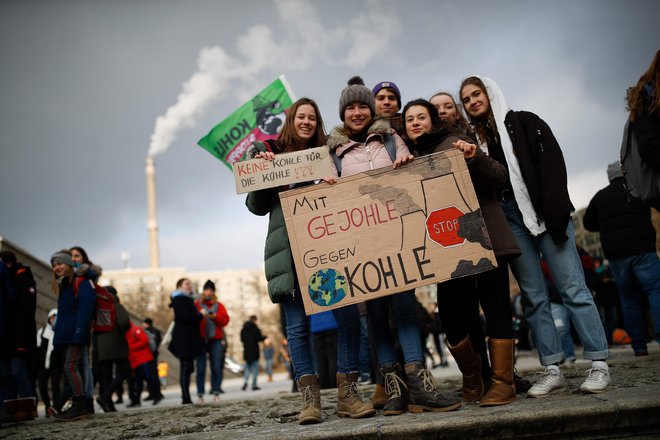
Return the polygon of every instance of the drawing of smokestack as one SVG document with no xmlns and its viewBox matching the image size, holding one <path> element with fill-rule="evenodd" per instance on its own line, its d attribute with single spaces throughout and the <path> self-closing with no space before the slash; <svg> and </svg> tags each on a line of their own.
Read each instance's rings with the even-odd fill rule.
<svg viewBox="0 0 660 440">
<path fill-rule="evenodd" d="M 155 169 L 153 157 L 149 156 L 146 160 L 145 173 L 146 171 L 147 199 L 147 206 L 148 212 L 147 227 L 149 238 L 149 254 L 150 268 L 155 269 L 159 268 L 160 263 L 159 258 L 158 229 L 157 219 L 156 196 Z"/>
</svg>

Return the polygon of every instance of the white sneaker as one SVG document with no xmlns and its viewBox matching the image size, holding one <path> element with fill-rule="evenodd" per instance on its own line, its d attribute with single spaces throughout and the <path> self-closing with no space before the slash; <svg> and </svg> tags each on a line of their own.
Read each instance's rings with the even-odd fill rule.
<svg viewBox="0 0 660 440">
<path fill-rule="evenodd" d="M 595 367 L 591 369 L 587 370 L 588 375 L 587 378 L 580 387 L 580 391 L 587 393 L 600 393 L 606 390 L 609 386 L 611 381 L 609 371 L 605 369 Z"/>
<path fill-rule="evenodd" d="M 536 382 L 527 392 L 528 397 L 538 398 L 547 396 L 552 393 L 565 389 L 565 382 L 560 370 L 558 373 L 556 370 L 547 368 Z"/>
</svg>

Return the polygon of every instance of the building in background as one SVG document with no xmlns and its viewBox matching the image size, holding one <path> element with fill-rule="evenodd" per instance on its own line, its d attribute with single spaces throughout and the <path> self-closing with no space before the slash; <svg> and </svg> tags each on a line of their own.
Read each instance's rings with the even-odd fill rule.
<svg viewBox="0 0 660 440">
<path fill-rule="evenodd" d="M 600 241 L 600 234 L 597 232 L 592 232 L 585 229 L 583 225 L 583 219 L 586 209 L 584 208 L 574 212 L 572 216 L 576 244 L 582 248 L 593 257 L 599 257 L 604 258 L 604 255 Z"/>
</svg>

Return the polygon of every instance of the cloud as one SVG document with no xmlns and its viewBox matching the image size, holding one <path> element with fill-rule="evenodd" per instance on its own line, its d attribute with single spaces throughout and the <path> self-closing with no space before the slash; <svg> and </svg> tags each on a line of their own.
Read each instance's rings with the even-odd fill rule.
<svg viewBox="0 0 660 440">
<path fill-rule="evenodd" d="M 391 42 L 399 36 L 402 28 L 398 16 L 392 13 L 394 9 L 374 0 L 369 0 L 366 5 L 367 10 L 352 19 L 347 27 L 343 27 L 338 30 L 343 38 L 338 39 L 344 46 L 349 48 L 347 55 L 341 60 L 342 64 L 354 68 L 362 68 L 375 59 L 384 58 L 389 51 Z"/>
<path fill-rule="evenodd" d="M 167 150 L 181 129 L 192 127 L 209 105 L 219 99 L 228 89 L 230 82 L 236 81 L 231 87 L 243 96 L 246 89 L 254 90 L 258 85 L 258 75 L 264 71 L 303 70 L 315 63 L 361 68 L 383 53 L 394 38 L 398 37 L 401 31 L 401 25 L 394 8 L 383 7 L 382 2 L 372 0 L 366 1 L 365 10 L 343 25 L 324 27 L 315 7 L 303 0 L 276 0 L 275 4 L 279 18 L 279 27 L 283 32 L 274 32 L 272 28 L 263 24 L 253 26 L 237 40 L 238 57 L 232 57 L 220 46 L 202 48 L 197 63 L 198 69 L 184 84 L 175 104 L 169 107 L 164 114 L 156 119 L 154 131 L 150 139 L 149 156 L 155 156 Z"/>
</svg>

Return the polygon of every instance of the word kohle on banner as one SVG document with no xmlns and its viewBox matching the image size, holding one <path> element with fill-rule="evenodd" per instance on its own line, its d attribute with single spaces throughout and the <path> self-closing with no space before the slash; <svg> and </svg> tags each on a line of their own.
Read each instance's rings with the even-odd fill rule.
<svg viewBox="0 0 660 440">
<path fill-rule="evenodd" d="M 312 314 L 450 279 L 479 273 L 495 268 L 496 260 L 465 161 L 460 150 L 438 153 L 420 158 L 395 170 L 389 167 L 374 170 L 341 179 L 334 185 L 321 184 L 279 193 L 306 311 Z"/>
<path fill-rule="evenodd" d="M 254 141 L 263 141 L 277 137 L 284 123 L 286 110 L 292 105 L 294 98 L 283 74 L 248 102 L 244 104 L 212 129 L 206 136 L 199 140 L 198 144 L 222 161 L 225 165 L 231 169 L 231 165 L 244 157 L 246 151 Z"/>
</svg>

